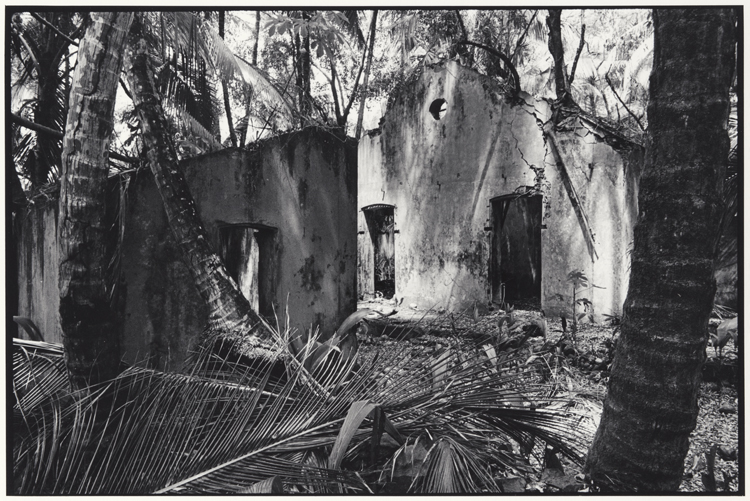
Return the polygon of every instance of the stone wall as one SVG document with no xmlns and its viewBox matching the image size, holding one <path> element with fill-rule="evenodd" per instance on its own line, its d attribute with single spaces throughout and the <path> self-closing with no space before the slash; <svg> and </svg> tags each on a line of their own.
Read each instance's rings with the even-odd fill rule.
<svg viewBox="0 0 750 501">
<path fill-rule="evenodd" d="M 307 331 L 312 324 L 328 335 L 356 308 L 356 153 L 350 144 L 326 131 L 312 128 L 262 141 L 245 149 L 230 149 L 185 160 L 181 166 L 214 249 L 219 251 L 222 232 L 227 228 L 250 227 L 265 239 L 261 247 L 269 255 L 260 258 L 273 269 L 265 270 L 273 295 L 265 302 L 274 308 L 283 329 L 288 314 L 291 328 Z M 147 361 L 159 368 L 177 368 L 206 324 L 207 311 L 174 244 L 159 195 L 149 170 L 140 170 L 119 183 L 125 188 L 121 210 L 124 231 L 117 263 L 121 271 L 116 296 L 122 323 L 122 344 L 126 361 Z M 31 317 L 50 340 L 60 342 L 57 283 L 56 203 L 44 208 L 31 208 L 22 223 L 18 255 L 23 256 L 19 276 L 21 315 Z"/>
</svg>

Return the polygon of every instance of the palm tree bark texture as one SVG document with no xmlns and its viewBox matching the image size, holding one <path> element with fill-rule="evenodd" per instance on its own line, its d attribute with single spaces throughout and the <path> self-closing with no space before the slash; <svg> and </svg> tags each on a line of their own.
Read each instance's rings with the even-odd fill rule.
<svg viewBox="0 0 750 501">
<path fill-rule="evenodd" d="M 149 56 L 147 43 L 143 37 L 140 22 L 135 20 L 128 48 L 126 67 L 135 107 L 139 117 L 142 136 L 150 167 L 161 195 L 169 223 L 183 259 L 190 271 L 201 297 L 209 307 L 208 331 L 220 340 L 239 341 L 241 353 L 252 358 L 270 359 L 275 356 L 272 334 L 241 292 L 235 282 L 228 274 L 218 255 L 213 251 L 177 159 L 175 148 L 154 82 L 153 68 Z"/>
<path fill-rule="evenodd" d="M 79 47 L 63 144 L 61 187 L 59 205 L 59 237 L 60 265 L 59 270 L 60 316 L 67 369 L 74 387 L 81 388 L 113 377 L 118 374 L 120 358 L 119 340 L 115 317 L 110 307 L 105 277 L 107 267 L 105 209 L 109 146 L 112 134 L 116 90 L 122 66 L 122 56 L 128 30 L 133 17 L 132 13 L 91 13 L 91 22 Z"/>
<path fill-rule="evenodd" d="M 673 491 L 679 488 L 691 433 L 696 424 L 698 412 L 697 398 L 708 338 L 708 322 L 716 289 L 714 269 L 722 210 L 722 187 L 729 149 L 728 133 L 729 91 L 734 69 L 736 12 L 731 9 L 694 8 L 654 10 L 654 63 L 650 79 L 646 159 L 639 189 L 639 216 L 635 229 L 629 290 L 625 304 L 621 336 L 617 347 L 601 421 L 587 459 L 586 470 L 597 484 L 606 490 Z"/>
</svg>

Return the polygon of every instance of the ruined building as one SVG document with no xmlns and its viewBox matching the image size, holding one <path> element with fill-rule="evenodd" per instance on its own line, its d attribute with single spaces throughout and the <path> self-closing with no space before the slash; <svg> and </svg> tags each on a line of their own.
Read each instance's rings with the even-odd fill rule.
<svg viewBox="0 0 750 501">
<path fill-rule="evenodd" d="M 342 139 L 323 130 L 310 128 L 278 136 L 244 149 L 228 149 L 182 161 L 185 177 L 213 246 L 224 260 L 229 272 L 257 310 L 275 325 L 275 314 L 284 327 L 288 311 L 291 327 L 307 331 L 313 324 L 329 335 L 356 307 L 356 149 Z M 113 295 L 121 324 L 121 343 L 127 362 L 148 360 L 154 368 L 177 367 L 205 326 L 208 313 L 175 246 L 158 191 L 148 168 L 111 180 L 112 272 L 121 276 Z M 62 342 L 58 316 L 59 300 L 58 286 L 57 199 L 36 201 L 17 217 L 19 288 L 19 315 L 33 319 L 49 342 Z"/>
<path fill-rule="evenodd" d="M 315 324 L 328 335 L 356 308 L 356 296 L 395 296 L 402 306 L 456 310 L 504 303 L 540 306 L 548 316 L 573 315 L 573 286 L 568 275 L 578 272 L 588 277 L 587 285 L 576 290 L 577 310 L 597 321 L 620 313 L 627 292 L 642 150 L 590 118 L 577 114 L 553 122 L 549 104 L 522 93 L 515 102 L 491 79 L 452 62 L 426 68 L 400 87 L 378 129 L 367 134 L 357 147 L 323 130 L 312 128 L 267 139 L 248 149 L 229 149 L 183 161 L 185 174 L 200 215 L 215 247 L 253 306 L 275 324 L 275 315 L 285 325 L 287 308 L 292 329 L 307 330 Z M 111 202 L 113 276 L 121 276 L 113 295 L 120 320 L 126 361 L 149 360 L 154 367 L 176 367 L 204 327 L 207 313 L 174 246 L 159 195 L 148 170 L 113 179 Z M 37 199 L 16 217 L 19 315 L 33 319 L 49 341 L 60 342 L 58 285 L 57 200 Z M 736 262 L 728 264 L 725 282 L 736 284 Z"/>
<path fill-rule="evenodd" d="M 629 253 L 637 211 L 637 187 L 643 149 L 603 129 L 595 120 L 576 115 L 553 127 L 549 104 L 522 93 L 519 102 L 514 104 L 493 80 L 454 62 L 428 67 L 404 85 L 393 99 L 379 129 L 368 133 L 359 143 L 358 234 L 358 286 L 361 297 L 379 293 L 387 297 L 394 294 L 404 307 L 415 302 L 421 308 L 456 310 L 502 302 L 539 304 L 548 315 L 572 314 L 573 286 L 568 280 L 569 272 L 582 271 L 588 279 L 588 286 L 577 291 L 576 298 L 585 298 L 577 308 L 599 320 L 605 315 L 620 315 L 629 280 Z"/>
</svg>

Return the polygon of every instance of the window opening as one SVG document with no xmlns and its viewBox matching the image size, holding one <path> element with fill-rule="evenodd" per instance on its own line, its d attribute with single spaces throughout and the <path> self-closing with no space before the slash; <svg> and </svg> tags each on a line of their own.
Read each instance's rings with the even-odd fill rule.
<svg viewBox="0 0 750 501">
<path fill-rule="evenodd" d="M 445 99 L 440 98 L 433 101 L 429 107 L 429 111 L 435 120 L 440 120 L 444 117 L 447 110 L 447 103 Z"/>
<path fill-rule="evenodd" d="M 261 315 L 271 318 L 273 314 L 273 301 L 275 297 L 275 271 L 276 267 L 273 248 L 276 230 L 272 228 L 259 228 L 246 225 L 231 225 L 220 228 L 220 242 L 221 256 L 224 262 L 228 273 L 236 282 L 242 293 L 250 303 L 253 309 Z"/>
</svg>

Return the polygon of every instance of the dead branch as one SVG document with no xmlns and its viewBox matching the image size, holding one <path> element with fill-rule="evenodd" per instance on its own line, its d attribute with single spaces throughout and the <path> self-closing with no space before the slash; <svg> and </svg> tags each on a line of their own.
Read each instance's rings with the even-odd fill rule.
<svg viewBox="0 0 750 501">
<path fill-rule="evenodd" d="M 576 70 L 580 55 L 582 51 L 584 44 L 585 29 L 586 27 L 584 23 L 582 26 L 579 46 L 576 53 L 568 81 L 570 86 L 573 83 Z"/>
<path fill-rule="evenodd" d="M 628 107 L 621 98 L 617 92 L 611 81 L 608 72 L 605 75 L 605 79 L 613 92 L 619 101 L 628 112 L 636 121 L 642 131 L 646 131 L 642 124 L 640 120 Z"/>
<path fill-rule="evenodd" d="M 494 55 L 503 61 L 508 68 L 513 78 L 514 82 L 512 93 L 514 99 L 517 99 L 521 89 L 519 76 L 515 67 L 509 58 L 499 51 L 491 48 L 485 45 L 470 41 L 465 40 L 463 41 L 456 42 L 456 45 L 471 45 L 482 49 Z"/>
</svg>

